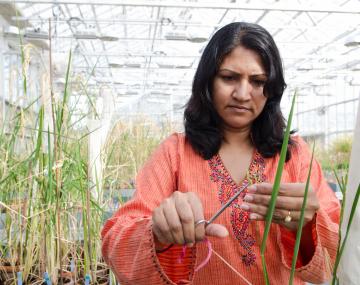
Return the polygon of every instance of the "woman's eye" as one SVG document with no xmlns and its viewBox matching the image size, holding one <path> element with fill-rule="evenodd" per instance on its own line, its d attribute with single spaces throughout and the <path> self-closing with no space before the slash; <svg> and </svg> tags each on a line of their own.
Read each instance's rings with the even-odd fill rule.
<svg viewBox="0 0 360 285">
<path fill-rule="evenodd" d="M 232 81 L 236 79 L 234 76 L 222 75 L 221 78 L 225 81 Z"/>
<path fill-rule="evenodd" d="M 263 87 L 265 85 L 266 81 L 262 80 L 254 80 L 252 81 L 254 85 L 254 86 L 259 87 Z"/>
</svg>

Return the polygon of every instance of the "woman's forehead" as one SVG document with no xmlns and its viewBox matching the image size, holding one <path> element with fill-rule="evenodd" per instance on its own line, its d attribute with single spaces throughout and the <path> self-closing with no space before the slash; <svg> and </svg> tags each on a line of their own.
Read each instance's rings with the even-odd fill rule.
<svg viewBox="0 0 360 285">
<path fill-rule="evenodd" d="M 247 73 L 256 74 L 266 74 L 262 60 L 259 54 L 255 51 L 246 48 L 242 46 L 237 46 L 229 53 L 224 57 L 219 66 L 219 70 L 225 69 L 231 71 L 239 73 L 246 71 Z"/>
</svg>

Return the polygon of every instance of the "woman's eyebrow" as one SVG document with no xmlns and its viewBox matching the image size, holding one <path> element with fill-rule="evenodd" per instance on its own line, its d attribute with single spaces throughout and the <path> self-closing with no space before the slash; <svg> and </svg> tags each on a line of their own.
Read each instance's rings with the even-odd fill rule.
<svg viewBox="0 0 360 285">
<path fill-rule="evenodd" d="M 230 72 L 235 74 L 239 74 L 238 75 L 240 74 L 232 70 L 225 68 L 224 69 L 220 69 L 219 72 L 225 71 Z"/>
<path fill-rule="evenodd" d="M 221 69 L 220 68 L 219 72 L 226 71 L 226 72 L 230 72 L 236 75 L 240 75 L 242 74 L 238 73 L 235 71 L 225 68 Z M 268 76 L 264 73 L 261 73 L 257 74 L 251 74 L 250 77 L 254 77 L 261 76 L 267 77 Z"/>
<path fill-rule="evenodd" d="M 267 79 L 267 75 L 263 73 L 259 73 L 261 74 L 255 74 L 249 76 L 251 77 L 266 77 Z"/>
</svg>

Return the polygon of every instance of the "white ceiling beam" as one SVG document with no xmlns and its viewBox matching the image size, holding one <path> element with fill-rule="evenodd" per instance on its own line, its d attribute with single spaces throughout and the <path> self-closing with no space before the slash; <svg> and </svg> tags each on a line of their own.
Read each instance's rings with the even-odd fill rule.
<svg viewBox="0 0 360 285">
<path fill-rule="evenodd" d="M 217 3 L 205 3 L 189 2 L 167 1 L 166 2 L 137 0 L 115 1 L 89 1 L 60 0 L 55 2 L 58 4 L 100 5 L 122 6 L 131 6 L 135 7 L 139 6 L 144 7 L 186 8 L 201 9 L 223 9 L 246 10 L 263 10 L 276 11 L 299 12 L 316 12 L 331 13 L 360 14 L 360 9 L 359 5 L 351 7 L 342 7 L 331 5 L 324 5 L 320 2 L 306 5 L 300 5 L 292 2 L 288 4 L 283 3 L 261 4 L 255 4 L 251 3 L 247 4 L 233 3 L 221 3 L 220 1 Z M 16 3 L 50 4 L 54 4 L 54 1 L 48 0 L 39 0 L 35 1 L 31 0 L 17 0 Z M 13 3 L 13 1 L 8 1 L 0 0 L 0 3 Z"/>
<path fill-rule="evenodd" d="M 85 56 L 100 57 L 104 56 L 113 57 L 122 57 L 129 58 L 129 55 L 131 58 L 138 57 L 148 57 L 150 56 L 154 58 L 170 58 L 168 59 L 175 58 L 196 58 L 200 57 L 200 54 L 194 55 L 163 55 L 146 53 L 131 53 L 131 55 L 128 54 L 130 53 L 113 53 L 109 52 L 103 53 L 97 53 L 81 52 L 81 55 Z M 326 58 L 333 59 L 333 56 L 329 57 L 323 54 L 316 55 L 312 55 L 304 54 L 299 56 L 295 55 L 291 56 L 282 56 L 282 60 L 289 59 L 322 59 Z M 58 53 L 63 53 L 65 54 L 69 52 L 67 51 L 58 51 Z"/>
<path fill-rule="evenodd" d="M 282 40 L 276 40 L 277 46 L 284 45 L 286 44 L 287 46 L 298 45 L 307 46 L 311 45 L 312 46 L 316 45 L 329 44 L 327 41 L 293 41 L 288 40 L 284 41 Z M 153 41 L 152 37 L 117 37 L 118 41 L 124 41 L 122 42 L 133 41 Z M 187 40 L 168 39 L 164 38 L 155 38 L 154 40 L 156 41 L 173 42 L 187 42 Z M 55 38 L 62 39 L 73 40 L 75 37 L 72 35 L 57 35 L 59 36 L 55 36 Z M 92 41 L 99 40 L 101 39 L 82 39 L 82 41 Z M 7 35 L 7 37 L 11 37 L 16 38 L 19 36 L 15 35 Z M 303 30 L 300 26 L 299 26 L 297 30 L 299 30 L 302 34 Z M 43 30 L 47 32 L 46 28 Z M 210 40 L 210 35 L 208 37 Z M 55 19 L 53 22 L 55 23 Z"/>
<path fill-rule="evenodd" d="M 155 23 L 161 22 L 161 19 L 157 20 L 147 19 L 120 19 L 114 16 L 114 18 L 99 18 L 96 20 L 93 18 L 81 18 L 82 22 L 87 23 L 92 23 L 109 24 L 140 25 L 157 24 Z M 206 23 L 186 21 L 178 21 L 176 20 L 171 23 L 177 26 L 188 26 L 193 27 L 208 28 L 208 27 L 217 29 L 223 25 L 216 23 Z M 306 25 L 300 26 L 296 24 L 290 23 L 286 25 L 286 30 L 293 29 L 299 30 L 308 27 L 313 30 L 317 30 L 321 31 L 325 28 L 320 26 Z M 48 18 L 41 18 L 40 16 L 35 18 L 31 15 L 30 17 L 25 17 L 28 22 L 34 23 L 48 21 Z M 326 29 L 330 31 L 338 28 L 338 23 L 334 22 L 333 24 L 327 25 Z M 279 25 L 267 24 L 266 27 L 267 29 L 272 28 L 284 28 L 284 25 Z M 70 18 L 62 18 L 57 19 L 58 22 L 67 22 Z M 264 10 L 264 14 L 267 14 L 269 11 Z M 257 22 L 262 19 L 257 19 L 256 22 Z M 348 25 L 352 26 L 351 24 Z"/>
<path fill-rule="evenodd" d="M 131 54 L 131 58 L 138 57 L 148 57 L 150 56 L 154 58 L 187 58 L 191 59 L 200 57 L 200 55 L 163 55 L 144 53 L 139 53 L 137 54 Z M 97 53 L 81 52 L 81 55 L 87 57 L 97 57 L 95 58 L 104 57 L 122 57 L 129 58 L 129 54 L 127 53 L 111 53 L 107 52 L 103 53 Z M 334 57 L 328 57 L 324 55 L 318 54 L 320 55 L 307 55 L 305 54 L 301 56 L 282 56 L 283 61 L 284 60 L 291 59 L 289 60 L 305 59 L 309 60 L 311 59 L 315 59 L 315 60 L 327 58 L 331 59 Z M 14 54 L 18 54 L 18 52 L 14 51 L 6 51 L 2 54 L 7 55 Z M 59 54 L 63 53 L 64 55 L 68 54 L 68 51 L 57 51 L 58 55 Z M 180 68 L 176 70 L 187 70 L 185 69 L 180 69 Z"/>
</svg>

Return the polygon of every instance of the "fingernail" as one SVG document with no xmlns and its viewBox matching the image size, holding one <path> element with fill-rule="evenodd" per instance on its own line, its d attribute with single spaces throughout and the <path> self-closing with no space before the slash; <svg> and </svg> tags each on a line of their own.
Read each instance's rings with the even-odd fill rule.
<svg viewBox="0 0 360 285">
<path fill-rule="evenodd" d="M 256 220 L 257 219 L 257 215 L 253 213 L 252 212 L 249 216 L 250 219 L 252 220 Z"/>
<path fill-rule="evenodd" d="M 249 205 L 243 203 L 243 204 L 240 205 L 240 208 L 247 211 L 248 210 L 250 209 Z"/>
<path fill-rule="evenodd" d="M 256 185 L 252 185 L 248 187 L 248 191 L 253 193 L 256 192 L 257 188 L 256 190 Z"/>
<path fill-rule="evenodd" d="M 189 243 L 188 242 L 187 247 L 191 247 L 190 248 L 194 246 L 194 243 Z"/>
<path fill-rule="evenodd" d="M 250 201 L 248 202 L 253 201 L 253 196 L 251 195 L 247 195 L 249 194 L 245 195 L 244 200 L 246 201 Z"/>
</svg>

